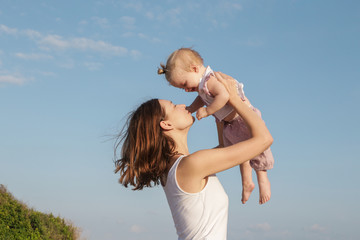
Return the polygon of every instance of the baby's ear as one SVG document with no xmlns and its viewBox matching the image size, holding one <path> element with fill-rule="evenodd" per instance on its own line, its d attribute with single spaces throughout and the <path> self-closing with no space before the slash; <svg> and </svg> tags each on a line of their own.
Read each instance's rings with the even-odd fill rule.
<svg viewBox="0 0 360 240">
<path fill-rule="evenodd" d="M 190 66 L 190 70 L 193 72 L 198 73 L 200 70 L 200 66 L 199 65 L 191 64 Z"/>
</svg>

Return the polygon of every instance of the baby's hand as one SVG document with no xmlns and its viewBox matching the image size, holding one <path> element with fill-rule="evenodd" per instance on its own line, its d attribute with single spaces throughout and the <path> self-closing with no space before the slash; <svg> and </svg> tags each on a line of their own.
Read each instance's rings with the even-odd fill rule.
<svg viewBox="0 0 360 240">
<path fill-rule="evenodd" d="M 203 118 L 207 117 L 208 115 L 207 111 L 205 107 L 200 107 L 202 108 L 199 108 L 196 114 L 197 119 L 200 120 Z"/>
</svg>

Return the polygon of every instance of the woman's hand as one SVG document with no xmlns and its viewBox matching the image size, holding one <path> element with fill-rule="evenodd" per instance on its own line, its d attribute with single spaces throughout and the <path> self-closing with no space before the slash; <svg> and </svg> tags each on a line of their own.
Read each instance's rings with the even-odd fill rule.
<svg viewBox="0 0 360 240">
<path fill-rule="evenodd" d="M 229 94 L 229 101 L 231 102 L 236 97 L 238 97 L 238 93 L 236 80 L 234 79 L 230 76 L 220 72 L 215 72 L 215 75 L 218 81 L 222 83 L 228 92 Z"/>
<path fill-rule="evenodd" d="M 238 90 L 236 80 L 230 76 L 220 72 L 215 72 L 215 75 L 218 81 L 221 82 L 229 93 L 229 102 L 232 98 L 233 101 L 235 96 L 238 96 Z M 249 100 L 245 97 L 246 98 L 241 100 L 248 106 L 251 107 L 251 104 Z"/>
</svg>

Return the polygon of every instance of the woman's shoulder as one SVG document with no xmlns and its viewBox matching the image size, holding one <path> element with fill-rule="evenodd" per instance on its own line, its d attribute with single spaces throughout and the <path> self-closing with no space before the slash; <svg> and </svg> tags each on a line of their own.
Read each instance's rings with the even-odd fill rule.
<svg viewBox="0 0 360 240">
<path fill-rule="evenodd" d="M 179 164 L 180 166 L 185 168 L 189 168 L 189 170 L 190 172 L 192 168 L 193 169 L 195 170 L 199 168 L 201 169 L 203 167 L 203 163 L 207 161 L 205 160 L 211 158 L 214 153 L 216 153 L 217 149 L 202 149 L 204 150 L 199 150 L 195 152 L 188 155 L 184 156 Z"/>
</svg>

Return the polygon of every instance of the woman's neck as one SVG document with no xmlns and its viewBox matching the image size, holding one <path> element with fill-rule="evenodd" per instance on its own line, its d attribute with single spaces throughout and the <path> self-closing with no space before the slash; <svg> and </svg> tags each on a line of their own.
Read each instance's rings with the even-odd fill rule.
<svg viewBox="0 0 360 240">
<path fill-rule="evenodd" d="M 188 155 L 189 153 L 187 141 L 187 134 L 177 133 L 179 134 L 173 134 L 172 138 L 175 142 L 176 148 L 175 147 L 175 152 L 178 152 L 180 154 Z"/>
</svg>

